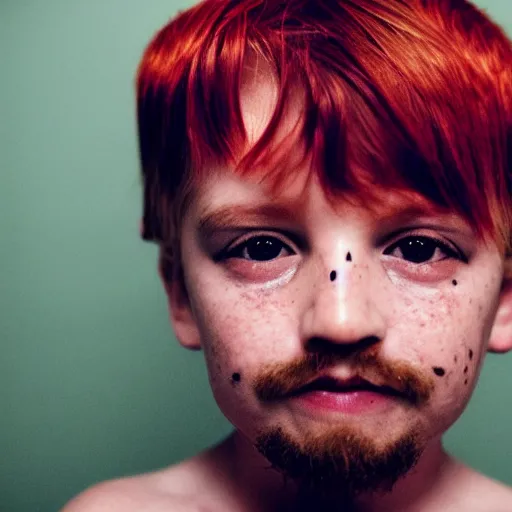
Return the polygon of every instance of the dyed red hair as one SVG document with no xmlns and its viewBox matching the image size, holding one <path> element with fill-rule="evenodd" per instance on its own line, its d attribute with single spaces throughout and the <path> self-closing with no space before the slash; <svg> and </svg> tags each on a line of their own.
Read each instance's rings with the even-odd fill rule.
<svg viewBox="0 0 512 512">
<path fill-rule="evenodd" d="M 296 135 L 329 197 L 341 194 L 364 200 L 366 206 L 377 200 L 377 191 L 390 187 L 418 192 L 438 206 L 449 208 L 463 216 L 481 238 L 491 237 L 506 254 L 511 250 L 512 142 L 512 45 L 501 28 L 467 0 L 207 0 L 180 14 L 158 32 L 145 50 L 137 74 L 138 127 L 144 192 L 143 239 L 157 241 L 176 257 L 179 246 L 181 218 L 197 182 L 206 171 L 211 160 L 234 166 L 239 175 L 252 174 L 271 183 L 275 191 L 292 172 L 284 152 L 275 160 L 273 140 L 292 87 L 298 83 L 304 93 L 303 115 Z M 239 99 L 242 73 L 250 53 L 264 59 L 274 71 L 279 87 L 276 110 L 265 132 L 248 152 Z"/>
</svg>

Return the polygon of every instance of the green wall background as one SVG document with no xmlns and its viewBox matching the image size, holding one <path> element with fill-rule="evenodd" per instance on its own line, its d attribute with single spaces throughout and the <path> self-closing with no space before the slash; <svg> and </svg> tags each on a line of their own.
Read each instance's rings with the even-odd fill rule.
<svg viewBox="0 0 512 512">
<path fill-rule="evenodd" d="M 141 205 L 135 125 L 134 74 L 142 51 L 155 31 L 180 9 L 192 6 L 192 0 L 91 0 L 84 2 L 59 0 L 33 1 L 0 0 L 0 340 L 0 510 L 12 512 L 56 511 L 77 492 L 103 479 L 155 469 L 191 455 L 225 435 L 231 429 L 213 402 L 201 354 L 179 349 L 168 321 L 165 298 L 156 273 L 156 247 L 141 242 L 137 232 Z M 512 356 L 489 356 L 476 393 L 466 413 L 447 436 L 447 445 L 456 455 L 486 473 L 512 485 Z M 512 4 L 503 0 L 478 1 L 508 30 L 512 29 Z"/>
</svg>

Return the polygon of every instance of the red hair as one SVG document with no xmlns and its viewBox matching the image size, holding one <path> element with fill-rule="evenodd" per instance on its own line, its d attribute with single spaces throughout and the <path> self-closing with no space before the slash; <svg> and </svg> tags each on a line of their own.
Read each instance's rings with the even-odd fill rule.
<svg viewBox="0 0 512 512">
<path fill-rule="evenodd" d="M 367 207 L 377 200 L 377 192 L 387 188 L 415 191 L 437 205 L 451 209 L 466 219 L 482 239 L 490 236 L 504 253 L 511 250 L 512 148 L 512 45 L 501 28 L 467 0 L 207 0 L 179 14 L 158 32 L 145 50 L 137 74 L 138 127 L 144 192 L 143 239 L 156 241 L 177 255 L 181 219 L 195 185 L 211 160 L 232 165 L 241 176 L 249 173 L 271 183 L 275 191 L 296 167 L 286 166 L 287 155 L 271 144 L 293 86 L 298 83 L 304 93 L 303 113 L 295 142 L 300 142 L 329 198 L 341 195 L 363 199 Z M 244 153 L 247 141 L 240 108 L 240 87 L 243 69 L 250 52 L 265 60 L 273 69 L 279 85 L 277 105 L 267 129 L 250 150 Z"/>
</svg>

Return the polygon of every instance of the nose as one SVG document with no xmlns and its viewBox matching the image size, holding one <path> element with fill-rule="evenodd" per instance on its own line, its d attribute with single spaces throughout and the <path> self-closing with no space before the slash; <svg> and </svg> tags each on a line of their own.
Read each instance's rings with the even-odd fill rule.
<svg viewBox="0 0 512 512">
<path fill-rule="evenodd" d="M 377 343 L 385 338 L 387 324 L 383 305 L 387 303 L 384 287 L 379 287 L 368 265 L 360 267 L 356 266 L 348 266 L 336 271 L 337 277 L 333 282 L 329 277 L 329 271 L 323 273 L 323 280 L 315 276 L 311 284 L 305 313 L 302 317 L 302 338 L 306 346 L 320 343 L 336 345 L 347 350 L 356 350 L 364 346 Z"/>
</svg>

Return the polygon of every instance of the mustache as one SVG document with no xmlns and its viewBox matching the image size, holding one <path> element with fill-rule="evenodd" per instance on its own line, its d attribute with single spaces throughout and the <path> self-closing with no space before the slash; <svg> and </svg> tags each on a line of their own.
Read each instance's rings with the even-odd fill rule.
<svg viewBox="0 0 512 512">
<path fill-rule="evenodd" d="M 349 357 L 335 352 L 325 352 L 311 353 L 287 363 L 274 363 L 266 366 L 262 371 L 253 381 L 253 388 L 257 397 L 264 402 L 271 402 L 287 398 L 318 377 L 321 372 L 342 364 L 350 368 L 352 374 L 370 382 L 377 382 L 382 386 L 390 387 L 406 400 L 416 406 L 422 405 L 428 402 L 434 389 L 434 380 L 432 376 L 404 361 L 388 361 L 380 357 L 376 349 L 372 349 L 354 354 Z"/>
</svg>

